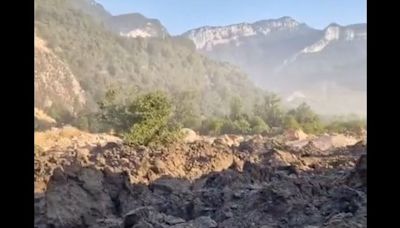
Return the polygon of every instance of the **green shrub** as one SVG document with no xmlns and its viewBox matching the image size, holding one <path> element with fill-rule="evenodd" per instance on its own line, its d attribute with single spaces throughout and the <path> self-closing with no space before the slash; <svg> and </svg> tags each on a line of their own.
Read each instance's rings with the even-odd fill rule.
<svg viewBox="0 0 400 228">
<path fill-rule="evenodd" d="M 229 117 L 221 118 L 210 118 L 203 121 L 201 133 L 204 134 L 218 135 L 223 134 L 257 134 L 268 133 L 270 130 L 270 128 L 261 118 L 256 116 L 251 118 L 246 115 L 242 115 L 233 120 Z"/>
<path fill-rule="evenodd" d="M 202 126 L 201 118 L 200 114 L 201 112 L 198 105 L 196 105 L 200 103 L 200 97 L 197 91 L 186 91 L 182 92 L 175 92 L 173 95 L 173 101 L 175 109 L 174 110 L 174 120 L 178 123 L 180 123 L 183 127 L 198 130 Z"/>
<path fill-rule="evenodd" d="M 250 122 L 251 128 L 251 133 L 254 134 L 261 134 L 268 133 L 270 131 L 270 127 L 265 123 L 263 119 L 258 116 L 256 116 L 252 118 Z"/>
<path fill-rule="evenodd" d="M 223 134 L 233 134 L 237 133 L 237 126 L 234 122 L 229 119 L 224 119 L 222 124 L 220 133 Z"/>
<path fill-rule="evenodd" d="M 224 125 L 224 121 L 222 119 L 218 118 L 211 118 L 207 119 L 202 122 L 201 133 L 204 134 L 217 135 L 221 134 L 223 125 Z"/>
<path fill-rule="evenodd" d="M 123 99 L 119 99 L 120 94 L 113 90 L 109 90 L 102 102 L 99 103 L 100 111 L 95 117 L 90 115 L 76 123 L 84 127 L 88 126 L 91 131 L 114 131 L 123 138 L 126 143 L 133 145 L 157 145 L 170 143 L 180 138 L 179 132 L 181 125 L 173 117 L 173 105 L 164 93 L 158 91 L 140 95 L 135 98 Z"/>
<path fill-rule="evenodd" d="M 290 110 L 287 114 L 287 118 L 288 118 L 286 123 L 287 127 L 296 129 L 298 127 L 296 123 L 297 122 L 300 126 L 300 127 L 304 132 L 312 134 L 317 134 L 322 132 L 323 130 L 323 126 L 317 114 L 312 110 L 310 106 L 305 103 L 301 103 L 297 108 Z"/>
<path fill-rule="evenodd" d="M 254 114 L 257 116 L 261 117 L 268 126 L 273 127 L 280 127 L 282 126 L 284 113 L 281 107 L 281 100 L 276 94 L 272 93 L 267 93 L 263 98 L 262 102 L 255 105 L 254 108 Z"/>
<path fill-rule="evenodd" d="M 313 122 L 310 122 L 302 124 L 302 128 L 305 133 L 314 134 L 319 134 L 323 132 L 324 131 L 323 127 L 321 123 L 317 121 Z"/>
<path fill-rule="evenodd" d="M 104 99 L 98 103 L 100 111 L 99 111 L 94 119 L 99 121 L 92 121 L 91 125 L 91 129 L 107 131 L 114 129 L 118 134 L 122 134 L 126 132 L 130 129 L 132 125 L 135 121 L 135 114 L 129 110 L 129 106 L 134 100 L 129 98 L 123 101 L 118 100 L 120 93 L 113 89 L 109 89 L 106 93 Z"/>
<path fill-rule="evenodd" d="M 366 124 L 365 120 L 360 120 L 362 119 L 358 120 L 337 120 L 333 121 L 327 125 L 326 124 L 325 128 L 328 132 L 345 133 L 350 133 L 358 135 L 361 134 L 362 130 L 365 129 L 366 129 Z"/>
<path fill-rule="evenodd" d="M 171 123 L 172 113 L 172 106 L 170 102 L 164 94 L 159 92 L 154 92 L 138 97 L 128 108 L 130 113 L 134 114 L 134 121 L 128 132 L 123 135 L 126 142 L 133 145 L 167 144 L 179 138 L 179 128 L 176 123 Z"/>
<path fill-rule="evenodd" d="M 296 130 L 301 128 L 300 124 L 299 124 L 293 115 L 286 115 L 284 119 L 284 128 L 287 129 L 292 130 Z"/>
<path fill-rule="evenodd" d="M 234 124 L 235 128 L 233 133 L 236 134 L 249 134 L 251 132 L 251 128 L 250 124 L 247 120 L 246 118 L 241 118 L 239 119 L 234 121 Z"/>
<path fill-rule="evenodd" d="M 64 124 L 72 122 L 72 121 L 74 117 L 71 113 L 71 112 L 61 105 L 57 103 L 56 103 L 46 110 L 49 115 L 50 116 L 55 119 L 57 123 Z"/>
</svg>

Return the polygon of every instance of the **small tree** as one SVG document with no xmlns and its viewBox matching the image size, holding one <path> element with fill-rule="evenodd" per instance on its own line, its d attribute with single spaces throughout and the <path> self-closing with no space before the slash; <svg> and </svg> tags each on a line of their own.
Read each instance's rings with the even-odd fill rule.
<svg viewBox="0 0 400 228">
<path fill-rule="evenodd" d="M 259 116 L 263 119 L 265 123 L 272 127 L 279 127 L 282 125 L 283 119 L 283 112 L 280 105 L 281 100 L 280 99 L 276 94 L 272 93 L 264 96 L 264 101 L 260 104 L 255 105 L 254 109 L 254 113 L 258 116 Z"/>
<path fill-rule="evenodd" d="M 165 94 L 160 92 L 153 92 L 138 97 L 134 99 L 126 100 L 122 102 L 116 102 L 116 92 L 112 90 L 108 91 L 104 100 L 99 104 L 101 111 L 99 116 L 103 123 L 107 125 L 109 131 L 111 128 L 121 135 L 128 144 L 135 145 L 163 144 L 171 142 L 179 138 L 179 125 L 172 120 L 173 106 Z"/>
<path fill-rule="evenodd" d="M 248 122 L 246 118 L 242 117 L 237 120 L 236 119 L 233 123 L 234 128 L 232 133 L 231 131 L 230 133 L 237 134 L 249 134 L 251 130 L 251 126 L 249 122 Z"/>
<path fill-rule="evenodd" d="M 172 105 L 166 96 L 162 93 L 158 92 L 153 92 L 139 97 L 129 106 L 128 110 L 135 115 L 133 124 L 127 133 L 124 134 L 124 138 L 127 143 L 135 145 L 164 144 L 172 142 L 179 137 L 179 127 L 171 121 L 172 115 Z"/>
<path fill-rule="evenodd" d="M 325 127 L 326 130 L 330 132 L 343 133 L 350 133 L 358 135 L 362 134 L 363 129 L 366 129 L 366 125 L 365 120 L 360 119 L 358 120 L 335 120 L 331 122 L 326 126 Z"/>
<path fill-rule="evenodd" d="M 224 124 L 224 122 L 222 119 L 216 118 L 208 118 L 202 122 L 202 133 L 214 135 L 218 135 L 221 134 L 222 128 Z"/>
<path fill-rule="evenodd" d="M 284 128 L 287 129 L 292 130 L 296 130 L 301 128 L 300 124 L 299 124 L 293 115 L 286 115 L 284 119 Z"/>
<path fill-rule="evenodd" d="M 250 122 L 251 128 L 251 133 L 255 134 L 259 134 L 268 133 L 270 131 L 270 127 L 265 123 L 263 119 L 257 116 L 256 116 L 252 118 Z"/>
<path fill-rule="evenodd" d="M 98 114 L 98 118 L 102 124 L 101 129 L 106 130 L 114 129 L 118 133 L 123 133 L 129 130 L 136 118 L 135 114 L 131 112 L 128 108 L 130 108 L 128 104 L 132 103 L 131 99 L 125 102 L 126 103 L 117 101 L 118 92 L 114 89 L 110 89 L 106 92 L 105 97 L 102 101 L 98 103 L 100 110 Z"/>
<path fill-rule="evenodd" d="M 194 91 L 185 91 L 183 92 L 179 92 L 174 95 L 175 110 L 174 115 L 174 119 L 183 126 L 189 128 L 195 129 L 199 129 L 201 125 L 200 108 L 199 104 L 200 102 L 200 97 L 198 93 Z"/>
<path fill-rule="evenodd" d="M 233 120 L 239 120 L 243 114 L 243 105 L 241 99 L 238 97 L 234 97 L 231 102 L 230 107 L 230 119 Z"/>
<path fill-rule="evenodd" d="M 323 127 L 319 118 L 317 114 L 313 112 L 313 111 L 310 106 L 309 106 L 305 103 L 301 103 L 297 108 L 293 109 L 288 112 L 288 116 L 293 116 L 294 118 L 301 127 L 306 133 L 318 133 L 322 132 L 323 128 Z M 297 126 L 296 125 L 294 121 L 289 119 L 289 121 L 291 121 L 294 126 L 291 127 Z"/>
</svg>

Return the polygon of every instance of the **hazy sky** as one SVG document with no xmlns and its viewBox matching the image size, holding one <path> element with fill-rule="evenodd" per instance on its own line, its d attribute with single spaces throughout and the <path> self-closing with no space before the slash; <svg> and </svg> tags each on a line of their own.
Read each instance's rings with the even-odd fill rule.
<svg viewBox="0 0 400 228">
<path fill-rule="evenodd" d="M 127 13 L 138 12 L 147 17 L 159 19 L 169 32 L 174 35 L 182 33 L 190 29 L 206 25 L 224 25 L 245 22 L 253 22 L 258 20 L 276 18 L 284 16 L 288 16 L 292 17 L 298 21 L 303 22 L 315 28 L 323 28 L 333 22 L 343 25 L 366 22 L 366 0 L 95 0 L 104 6 L 111 14 L 115 15 Z"/>
</svg>

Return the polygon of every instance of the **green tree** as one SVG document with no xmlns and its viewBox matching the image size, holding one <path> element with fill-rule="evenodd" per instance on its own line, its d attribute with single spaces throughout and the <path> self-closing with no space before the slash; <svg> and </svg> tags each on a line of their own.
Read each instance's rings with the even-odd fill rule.
<svg viewBox="0 0 400 228">
<path fill-rule="evenodd" d="M 103 124 L 102 128 L 106 131 L 112 129 L 121 134 L 122 133 L 128 131 L 132 124 L 136 119 L 135 113 L 132 113 L 129 107 L 130 106 L 125 104 L 133 102 L 127 99 L 126 103 L 118 100 L 117 97 L 121 94 L 115 89 L 109 89 L 106 93 L 104 99 L 98 103 L 100 111 L 98 114 L 98 118 Z"/>
<path fill-rule="evenodd" d="M 289 111 L 288 114 L 289 116 L 293 116 L 297 122 L 306 133 L 320 133 L 323 129 L 322 123 L 321 122 L 317 114 L 312 110 L 310 106 L 305 103 L 302 103 L 296 108 Z"/>
<path fill-rule="evenodd" d="M 235 127 L 233 132 L 231 133 L 238 134 L 249 134 L 251 131 L 251 126 L 247 119 L 242 117 L 242 118 L 239 119 L 234 121 L 234 127 Z"/>
<path fill-rule="evenodd" d="M 202 125 L 201 132 L 204 134 L 217 135 L 221 134 L 222 128 L 224 124 L 224 122 L 222 119 L 213 117 L 215 118 L 209 118 L 205 120 L 203 120 Z"/>
<path fill-rule="evenodd" d="M 268 133 L 270 131 L 270 127 L 265 123 L 263 119 L 258 116 L 256 116 L 252 118 L 250 122 L 251 128 L 251 132 L 254 134 L 259 134 Z"/>
<path fill-rule="evenodd" d="M 293 115 L 287 114 L 284 119 L 284 124 L 283 124 L 285 129 L 296 130 L 301 128 L 300 124 L 298 123 L 296 119 Z"/>
<path fill-rule="evenodd" d="M 134 114 L 134 119 L 133 124 L 127 133 L 124 134 L 124 138 L 127 143 L 135 145 L 164 144 L 171 142 L 178 138 L 178 127 L 173 123 L 171 123 L 172 111 L 172 105 L 166 96 L 166 95 L 160 92 L 154 92 L 139 97 L 129 106 L 128 110 Z"/>
<path fill-rule="evenodd" d="M 234 97 L 231 102 L 230 107 L 230 119 L 233 120 L 239 120 L 243 114 L 243 107 L 242 100 L 238 97 Z"/>
<path fill-rule="evenodd" d="M 256 104 L 255 107 L 254 113 L 258 116 L 260 116 L 269 126 L 274 127 L 280 127 L 282 126 L 283 118 L 283 113 L 280 102 L 281 102 L 280 98 L 275 94 L 274 93 L 270 93 L 270 94 L 265 95 L 262 103 L 260 104 Z"/>
<path fill-rule="evenodd" d="M 365 120 L 361 119 L 352 119 L 348 120 L 334 120 L 325 126 L 325 129 L 330 132 L 343 133 L 350 133 L 358 135 L 362 133 L 363 129 L 366 129 L 366 124 Z"/>
<path fill-rule="evenodd" d="M 289 111 L 289 114 L 293 114 L 298 122 L 301 123 L 306 123 L 313 122 L 318 120 L 318 116 L 312 110 L 310 106 L 305 103 L 301 103 L 296 109 Z"/>
<path fill-rule="evenodd" d="M 201 113 L 199 104 L 200 102 L 199 98 L 200 98 L 199 94 L 195 91 L 185 91 L 183 92 L 176 92 L 174 95 L 174 105 L 175 103 L 174 119 L 184 127 L 193 129 L 198 130 L 201 125 Z"/>
</svg>

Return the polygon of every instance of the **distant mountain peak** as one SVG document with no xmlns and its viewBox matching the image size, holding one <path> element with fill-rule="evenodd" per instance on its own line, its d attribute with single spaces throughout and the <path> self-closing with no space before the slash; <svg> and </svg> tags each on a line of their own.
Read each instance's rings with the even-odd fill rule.
<svg viewBox="0 0 400 228">
<path fill-rule="evenodd" d="M 130 13 L 128 14 L 124 14 L 110 17 L 107 22 L 111 29 L 117 33 L 122 36 L 135 38 L 138 37 L 161 37 L 163 38 L 169 35 L 165 27 L 161 24 L 159 20 L 155 19 L 148 18 L 143 15 L 139 13 Z"/>
<path fill-rule="evenodd" d="M 344 27 L 339 24 L 334 22 L 335 23 L 330 23 L 325 29 L 325 30 L 332 27 Z"/>
<path fill-rule="evenodd" d="M 358 25 L 342 26 L 336 23 L 330 23 L 324 30 L 324 36 L 317 42 L 312 45 L 307 47 L 302 50 L 302 53 L 313 53 L 322 51 L 327 46 L 334 41 L 342 40 L 346 41 L 350 41 L 358 39 L 365 39 L 366 37 L 366 31 L 362 29 L 363 27 L 362 25 Z"/>
<path fill-rule="evenodd" d="M 254 23 L 252 24 L 257 25 L 262 25 L 262 24 L 266 25 L 270 25 L 282 27 L 292 27 L 297 26 L 301 23 L 288 16 L 284 16 L 276 19 L 271 19 L 261 20 Z"/>
<path fill-rule="evenodd" d="M 288 16 L 284 16 L 277 19 L 278 20 L 293 21 L 295 21 L 292 17 Z"/>
<path fill-rule="evenodd" d="M 251 23 L 242 22 L 244 23 L 231 24 L 226 26 L 206 26 L 194 29 L 187 32 L 182 35 L 194 41 L 197 49 L 211 50 L 214 46 L 227 43 L 235 42 L 236 47 L 240 45 L 239 39 L 246 37 L 254 36 L 258 35 L 262 36 L 266 36 L 275 31 L 290 30 L 294 29 L 302 24 L 292 18 L 287 16 L 275 19 L 262 20 Z"/>
</svg>

